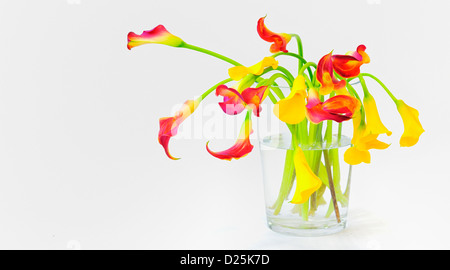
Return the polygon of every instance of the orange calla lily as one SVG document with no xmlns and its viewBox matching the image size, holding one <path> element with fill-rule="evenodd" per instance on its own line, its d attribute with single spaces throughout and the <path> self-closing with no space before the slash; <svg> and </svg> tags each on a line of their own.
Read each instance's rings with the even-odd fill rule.
<svg viewBox="0 0 450 270">
<path fill-rule="evenodd" d="M 162 25 L 158 25 L 158 26 L 151 30 L 145 31 L 140 35 L 135 34 L 133 31 L 128 34 L 128 39 L 127 48 L 130 50 L 135 47 L 140 45 L 153 43 L 166 45 L 175 47 L 179 47 L 183 45 L 184 41 L 180 38 L 168 32 L 166 28 Z"/>
<path fill-rule="evenodd" d="M 324 102 L 320 101 L 318 92 L 314 89 L 310 89 L 308 93 L 308 102 L 306 106 L 307 109 L 306 114 L 307 118 L 313 123 L 317 124 L 323 121 L 328 120 L 332 120 L 337 122 L 341 122 L 349 120 L 353 117 L 353 113 L 358 109 L 360 105 L 359 101 L 355 98 L 351 96 L 343 95 L 338 95 L 328 99 Z"/>
<path fill-rule="evenodd" d="M 263 17 L 258 20 L 257 27 L 257 31 L 260 37 L 264 40 L 268 42 L 273 42 L 273 43 L 270 48 L 270 52 L 273 53 L 282 52 L 286 52 L 287 54 L 288 50 L 287 51 L 286 47 L 292 37 L 288 34 L 284 33 L 278 34 L 271 31 L 266 27 L 264 23 L 265 17 Z"/>
<path fill-rule="evenodd" d="M 200 103 L 201 99 L 194 100 L 189 100 L 184 103 L 181 108 L 177 111 L 173 117 L 164 117 L 159 119 L 160 128 L 158 136 L 158 141 L 163 147 L 167 156 L 173 160 L 179 159 L 172 156 L 169 151 L 168 146 L 170 138 L 176 135 L 179 127 L 183 121 L 187 118 L 193 113 Z"/>
<path fill-rule="evenodd" d="M 317 67 L 316 79 L 321 83 L 320 91 L 320 95 L 328 95 L 333 91 L 337 91 L 343 89 L 346 85 L 346 80 L 338 80 L 334 75 L 333 71 L 332 52 L 322 57 L 319 61 Z"/>
<path fill-rule="evenodd" d="M 347 78 L 358 76 L 360 73 L 360 66 L 370 62 L 370 58 L 365 51 L 367 47 L 364 45 L 358 45 L 357 50 L 346 55 L 332 55 L 332 62 L 334 71 L 342 77 Z"/>
<path fill-rule="evenodd" d="M 247 88 L 240 93 L 236 89 L 227 87 L 226 85 L 221 85 L 216 88 L 216 95 L 219 96 L 219 95 L 224 97 L 224 101 L 219 103 L 219 104 L 223 111 L 227 114 L 234 115 L 238 114 L 244 110 L 245 108 L 252 109 L 255 115 L 259 117 L 261 109 L 260 105 L 266 96 L 266 92 L 267 86 L 263 86 L 256 88 Z"/>
<path fill-rule="evenodd" d="M 241 158 L 245 156 L 251 152 L 254 146 L 250 142 L 250 134 L 253 132 L 252 127 L 251 114 L 249 110 L 241 127 L 241 129 L 238 138 L 233 146 L 228 149 L 218 152 L 211 151 L 209 147 L 209 141 L 206 145 L 206 148 L 209 153 L 215 157 L 220 159 L 225 160 L 231 161 L 233 159 L 237 159 Z"/>
</svg>

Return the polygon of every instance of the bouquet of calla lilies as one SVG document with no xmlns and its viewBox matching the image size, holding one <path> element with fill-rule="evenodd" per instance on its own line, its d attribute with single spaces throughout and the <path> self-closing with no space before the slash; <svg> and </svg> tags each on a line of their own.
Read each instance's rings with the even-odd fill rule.
<svg viewBox="0 0 450 270">
<path fill-rule="evenodd" d="M 303 54 L 303 46 L 298 34 L 273 33 L 265 25 L 265 16 L 257 21 L 256 30 L 261 39 L 270 43 L 269 54 L 263 57 L 260 62 L 247 66 L 220 54 L 188 43 L 171 33 L 162 25 L 138 35 L 132 32 L 128 33 L 128 50 L 141 45 L 155 43 L 202 52 L 227 62 L 232 65 L 228 70 L 229 77 L 217 83 L 194 100 L 187 100 L 173 116 L 160 118 L 158 140 L 168 157 L 175 160 L 169 150 L 169 140 L 176 135 L 179 127 L 196 109 L 207 96 L 213 93 L 219 98 L 218 106 L 227 115 L 246 114 L 238 137 L 234 145 L 224 150 L 216 151 L 206 144 L 206 149 L 212 156 L 224 160 L 240 159 L 250 153 L 254 148 L 250 141 L 253 117 L 260 117 L 260 113 L 274 113 L 278 119 L 286 124 L 292 136 L 292 153 L 286 160 L 287 165 L 293 165 L 291 171 L 297 179 L 294 195 L 290 203 L 295 204 L 302 204 L 323 185 L 323 181 L 319 177 L 316 170 L 317 165 L 312 161 L 313 157 L 304 154 L 302 146 L 312 142 L 331 142 L 332 122 L 336 122 L 339 127 L 338 136 L 340 136 L 343 122 L 350 121 L 353 125 L 353 134 L 351 138 L 351 145 L 344 153 L 344 161 L 351 165 L 371 162 L 371 149 L 386 149 L 390 145 L 378 139 L 381 134 L 389 135 L 393 134 L 381 121 L 375 100 L 367 87 L 366 79 L 375 80 L 392 100 L 403 120 L 404 130 L 399 142 L 400 146 L 409 147 L 415 145 L 424 131 L 418 117 L 418 111 L 395 97 L 389 89 L 375 76 L 369 73 L 362 73 L 360 69 L 371 61 L 364 45 L 357 46 L 355 51 L 340 55 L 331 52 L 323 56 L 317 63 L 306 60 Z M 295 73 L 282 66 L 277 59 L 281 56 L 292 57 L 298 60 L 298 69 Z M 272 112 L 261 112 L 261 104 L 266 101 L 274 103 Z M 297 53 L 289 52 L 286 47 L 296 39 Z M 289 86 L 289 92 L 283 92 L 276 82 L 281 80 Z M 362 91 L 362 96 L 350 82 L 354 80 L 358 81 Z M 324 156 L 332 162 L 333 156 Z M 322 125 L 326 130 L 323 136 Z"/>
</svg>

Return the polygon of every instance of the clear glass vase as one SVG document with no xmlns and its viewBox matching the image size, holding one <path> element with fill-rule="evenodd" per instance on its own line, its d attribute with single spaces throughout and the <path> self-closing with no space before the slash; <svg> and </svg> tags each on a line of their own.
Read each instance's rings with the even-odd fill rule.
<svg viewBox="0 0 450 270">
<path fill-rule="evenodd" d="M 318 236 L 336 233 L 346 228 L 352 166 L 343 161 L 343 155 L 345 151 L 351 144 L 350 138 L 342 135 L 333 135 L 331 140 L 300 145 L 312 170 L 320 179 L 322 183 L 319 189 L 312 194 L 305 203 L 297 204 L 291 203 L 297 181 L 296 177 L 295 168 L 287 169 L 287 164 L 292 163 L 293 151 L 291 134 L 287 132 L 267 135 L 259 138 L 259 142 L 263 174 L 265 203 L 268 227 L 277 232 L 297 236 Z"/>
</svg>

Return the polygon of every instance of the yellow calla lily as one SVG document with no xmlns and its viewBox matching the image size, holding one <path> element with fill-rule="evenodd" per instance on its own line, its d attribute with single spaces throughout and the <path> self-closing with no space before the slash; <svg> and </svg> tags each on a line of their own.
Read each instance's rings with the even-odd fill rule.
<svg viewBox="0 0 450 270">
<path fill-rule="evenodd" d="M 273 109 L 274 114 L 282 121 L 288 124 L 297 124 L 301 122 L 305 118 L 306 114 L 306 100 L 305 102 L 306 94 L 306 86 L 304 77 L 300 74 L 294 81 L 292 89 L 288 97 L 277 102 Z"/>
<path fill-rule="evenodd" d="M 297 147 L 294 153 L 294 163 L 297 181 L 294 195 L 291 201 L 294 204 L 298 204 L 305 203 L 311 195 L 313 193 L 321 187 L 322 182 L 318 176 L 314 174 L 309 165 L 301 148 Z"/>
<path fill-rule="evenodd" d="M 365 112 L 366 112 L 367 128 L 368 132 L 375 134 L 387 134 L 388 136 L 392 135 L 392 132 L 387 129 L 382 122 L 379 115 L 375 100 L 372 95 L 371 96 L 368 92 L 366 92 L 363 100 Z"/>
<path fill-rule="evenodd" d="M 261 75 L 265 68 L 270 67 L 274 68 L 275 70 L 278 66 L 278 61 L 276 60 L 272 57 L 264 57 L 264 59 L 256 64 L 252 66 L 248 67 L 242 66 L 235 66 L 229 69 L 228 73 L 231 79 L 238 81 L 245 77 L 246 75 L 250 74 L 257 75 Z"/>
<path fill-rule="evenodd" d="M 355 165 L 359 164 L 363 162 L 366 163 L 370 163 L 371 158 L 370 153 L 368 150 L 360 150 L 357 148 L 353 146 L 353 147 L 348 148 L 344 154 L 344 161 L 349 164 L 351 165 Z"/>
<path fill-rule="evenodd" d="M 363 162 L 366 163 L 370 163 L 371 159 L 369 150 L 374 149 L 382 150 L 388 148 L 389 144 L 382 142 L 377 139 L 378 134 L 371 134 L 361 138 L 361 139 L 357 141 L 355 145 L 347 149 L 344 155 L 344 161 L 351 165 L 355 165 L 359 164 Z"/>
<path fill-rule="evenodd" d="M 402 100 L 396 100 L 396 105 L 399 112 L 402 118 L 404 125 L 404 131 L 401 137 L 400 142 L 400 147 L 409 147 L 415 145 L 418 141 L 421 134 L 425 131 L 422 126 L 419 120 L 418 115 L 419 117 L 419 112 L 415 109 L 409 106 Z"/>
<path fill-rule="evenodd" d="M 354 127 L 352 142 L 353 146 L 347 149 L 344 155 L 344 161 L 351 165 L 356 165 L 362 163 L 370 163 L 371 159 L 369 150 L 374 149 L 379 149 L 379 150 L 388 148 L 389 144 L 382 142 L 377 139 L 380 134 L 373 133 L 368 129 L 366 123 L 362 120 L 360 110 L 355 115 L 353 119 L 353 129 Z"/>
</svg>

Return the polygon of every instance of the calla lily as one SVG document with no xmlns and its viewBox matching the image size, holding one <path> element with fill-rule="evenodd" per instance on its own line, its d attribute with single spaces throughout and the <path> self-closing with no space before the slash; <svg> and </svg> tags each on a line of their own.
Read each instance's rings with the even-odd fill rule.
<svg viewBox="0 0 450 270">
<path fill-rule="evenodd" d="M 367 128 L 366 124 L 361 117 L 360 111 L 357 111 L 354 116 L 353 121 L 353 125 L 354 129 L 352 141 L 352 147 L 348 148 L 344 154 L 344 161 L 351 165 L 356 165 L 362 163 L 370 163 L 371 159 L 369 150 L 374 149 L 379 149 L 379 150 L 388 148 L 389 144 L 382 142 L 377 139 L 380 134 L 370 132 Z"/>
<path fill-rule="evenodd" d="M 218 152 L 214 152 L 210 150 L 209 145 L 208 147 L 209 141 L 206 145 L 206 148 L 209 153 L 215 157 L 220 159 L 229 161 L 233 159 L 237 159 L 241 158 L 245 156 L 251 152 L 254 146 L 250 142 L 250 134 L 253 132 L 252 127 L 251 115 L 250 110 L 247 114 L 245 119 L 243 123 L 237 140 L 233 146 L 226 150 Z"/>
<path fill-rule="evenodd" d="M 223 96 L 225 101 L 218 103 L 222 109 L 226 114 L 235 115 L 241 113 L 245 108 L 252 109 L 254 114 L 259 117 L 261 109 L 260 105 L 267 95 L 266 88 L 267 90 L 267 86 L 263 86 L 256 88 L 247 88 L 240 93 L 236 89 L 230 88 L 225 85 L 219 85 L 216 89 L 216 96 Z"/>
<path fill-rule="evenodd" d="M 368 55 L 365 51 L 366 49 L 365 45 L 358 45 L 357 50 L 346 55 L 336 55 L 332 56 L 332 62 L 334 71 L 342 77 L 347 78 L 358 76 L 360 72 L 360 66 L 363 64 L 369 63 L 370 59 Z"/>
<path fill-rule="evenodd" d="M 344 161 L 351 165 L 355 165 L 359 164 L 363 162 L 366 163 L 370 163 L 371 159 L 369 150 L 374 149 L 379 149 L 379 150 L 388 148 L 389 144 L 380 141 L 376 138 L 380 135 L 376 134 L 371 134 L 362 137 L 356 140 L 355 145 L 347 149 L 344 155 Z"/>
<path fill-rule="evenodd" d="M 338 80 L 334 75 L 333 70 L 332 51 L 330 53 L 322 57 L 319 61 L 317 67 L 317 71 L 316 76 L 317 80 L 321 83 L 320 92 L 321 95 L 328 95 L 333 91 L 337 91 L 343 89 L 346 85 L 346 80 Z"/>
<path fill-rule="evenodd" d="M 273 43 L 270 48 L 270 52 L 272 53 L 283 52 L 287 53 L 288 51 L 286 47 L 292 37 L 288 34 L 284 33 L 278 34 L 271 31 L 265 26 L 264 21 L 265 17 L 263 17 L 258 20 L 257 27 L 257 31 L 260 37 L 264 40 L 268 42 L 273 42 Z"/>
<path fill-rule="evenodd" d="M 294 81 L 291 92 L 290 92 L 289 96 L 281 100 L 276 103 L 273 109 L 274 114 L 282 121 L 288 124 L 297 124 L 304 120 L 306 113 L 305 101 L 306 97 L 306 86 L 304 77 L 300 74 Z"/>
<path fill-rule="evenodd" d="M 381 121 L 376 104 L 375 100 L 372 95 L 371 95 L 367 92 L 366 91 L 363 101 L 366 115 L 367 125 L 367 129 L 369 133 L 374 134 L 385 134 L 389 136 L 393 133 L 387 129 Z"/>
<path fill-rule="evenodd" d="M 184 103 L 181 108 L 177 111 L 173 117 L 165 117 L 159 119 L 160 128 L 158 136 L 158 141 L 163 147 L 167 156 L 173 160 L 179 159 L 172 156 L 169 152 L 168 146 L 170 138 L 176 135 L 179 127 L 183 121 L 187 118 L 193 113 L 200 103 L 201 99 L 194 100 L 189 100 Z"/>
<path fill-rule="evenodd" d="M 245 109 L 246 105 L 242 96 L 236 89 L 230 88 L 225 85 L 219 85 L 216 89 L 216 96 L 223 96 L 224 98 L 223 102 L 219 102 L 219 105 L 225 113 L 231 115 L 235 115 L 240 113 Z"/>
<path fill-rule="evenodd" d="M 342 95 L 338 95 L 328 99 L 327 101 L 323 102 L 320 101 L 318 92 L 314 89 L 310 89 L 308 93 L 308 102 L 306 106 L 306 115 L 309 120 L 313 123 L 317 124 L 325 120 L 333 120 L 337 122 L 342 122 L 348 120 L 352 118 L 355 111 L 359 108 L 360 104 L 358 100 L 352 96 Z"/>
<path fill-rule="evenodd" d="M 140 35 L 135 34 L 133 31 L 128 34 L 128 41 L 127 48 L 130 50 L 135 47 L 145 44 L 153 43 L 166 45 L 175 47 L 179 47 L 185 44 L 183 40 L 167 31 L 163 25 L 159 25 L 151 30 L 145 31 Z"/>
<path fill-rule="evenodd" d="M 415 109 L 409 106 L 402 100 L 396 100 L 395 102 L 398 110 L 402 118 L 404 126 L 404 131 L 401 137 L 400 142 L 400 146 L 405 147 L 409 147 L 415 145 L 418 141 L 420 136 L 424 131 L 424 130 L 419 120 L 419 112 Z"/>
<path fill-rule="evenodd" d="M 297 147 L 294 153 L 294 163 L 297 182 L 296 185 L 295 192 L 291 201 L 294 204 L 298 204 L 305 203 L 311 195 L 313 193 L 321 187 L 322 182 L 318 176 L 314 174 L 309 165 L 301 148 Z"/>
<path fill-rule="evenodd" d="M 366 163 L 370 163 L 371 159 L 369 150 L 374 149 L 379 149 L 379 150 L 388 148 L 389 144 L 380 141 L 376 138 L 380 135 L 376 134 L 372 134 L 363 136 L 356 141 L 354 146 L 348 148 L 344 154 L 344 161 L 351 165 L 355 165 L 359 164 L 363 162 Z"/>
<path fill-rule="evenodd" d="M 238 81 L 245 77 L 246 75 L 251 74 L 256 75 L 260 75 L 263 73 L 264 69 L 268 67 L 273 67 L 271 68 L 276 69 L 278 66 L 278 61 L 276 60 L 272 57 L 264 57 L 263 60 L 254 65 L 249 67 L 241 66 L 235 66 L 229 69 L 228 71 L 230 78 L 236 81 Z"/>
</svg>

